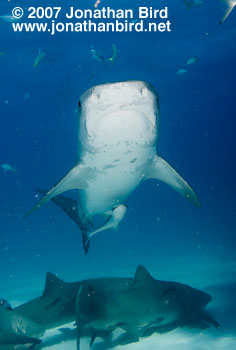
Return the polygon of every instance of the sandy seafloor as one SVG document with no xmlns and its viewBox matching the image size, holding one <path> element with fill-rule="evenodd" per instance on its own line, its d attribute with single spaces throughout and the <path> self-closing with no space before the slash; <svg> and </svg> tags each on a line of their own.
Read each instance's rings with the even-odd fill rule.
<svg viewBox="0 0 236 350">
<path fill-rule="evenodd" d="M 221 329 L 210 328 L 204 331 L 196 329 L 179 328 L 164 334 L 154 334 L 148 337 L 141 338 L 139 342 L 125 345 L 117 345 L 112 348 L 118 350 L 150 349 L 169 350 L 234 350 L 236 347 L 236 321 L 235 317 L 236 309 L 236 300 L 235 302 L 236 288 L 235 277 L 236 267 L 235 263 L 229 261 L 219 263 L 219 260 L 207 260 L 199 262 L 192 258 L 185 261 L 182 266 L 175 266 L 173 271 L 173 263 L 169 266 L 165 263 L 156 263 L 150 264 L 149 270 L 155 278 L 170 280 L 186 283 L 192 286 L 207 292 L 212 296 L 212 300 L 208 305 L 207 309 L 211 314 L 221 325 Z M 22 275 L 19 280 L 13 279 L 12 287 L 17 285 L 17 289 L 8 290 L 3 288 L 3 295 L 14 307 L 26 301 L 39 296 L 42 292 L 44 281 L 36 276 L 29 281 L 24 281 Z M 76 333 L 73 323 L 62 325 L 62 328 L 67 328 L 67 332 L 61 333 L 59 327 L 54 329 L 48 330 L 42 338 L 43 342 L 35 349 L 56 350 L 71 350 L 76 349 Z M 82 271 L 77 273 L 78 278 L 75 278 L 75 268 L 69 272 L 65 271 L 67 277 L 66 281 L 70 282 L 82 279 L 84 275 L 97 277 L 102 276 L 101 272 L 96 271 L 96 267 L 91 271 L 86 271 L 84 266 Z M 103 350 L 112 349 L 101 338 L 97 338 L 93 345 L 92 349 L 97 350 Z M 115 276 L 133 276 L 126 272 L 132 270 L 133 266 L 125 266 L 125 261 L 119 273 L 118 268 Z M 90 338 L 81 338 L 81 350 L 89 349 Z M 123 331 L 117 329 L 113 334 L 112 340 L 116 345 L 116 341 Z M 107 268 L 102 275 L 107 276 L 112 275 Z M 10 286 L 9 279 L 7 285 Z"/>
</svg>

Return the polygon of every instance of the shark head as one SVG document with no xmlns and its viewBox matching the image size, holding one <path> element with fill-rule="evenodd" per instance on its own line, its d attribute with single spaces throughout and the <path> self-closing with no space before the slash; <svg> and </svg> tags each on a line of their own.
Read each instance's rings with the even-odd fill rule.
<svg viewBox="0 0 236 350">
<path fill-rule="evenodd" d="M 32 346 L 38 344 L 42 341 L 36 337 L 40 337 L 44 334 L 45 330 L 44 326 L 40 324 L 36 323 L 30 319 L 19 314 L 13 310 L 4 307 L 0 307 L 0 349 L 7 349 L 7 345 L 12 345 L 11 349 L 18 349 L 18 344 L 28 344 L 27 348 L 28 350 L 30 343 Z"/>
<path fill-rule="evenodd" d="M 188 323 L 194 321 L 203 319 L 213 326 L 218 323 L 204 312 L 204 308 L 211 299 L 209 295 L 187 285 L 175 282 L 162 281 L 154 279 L 146 269 L 140 265 L 137 269 L 132 283 L 127 288 L 120 292 L 114 292 L 112 296 L 107 296 L 93 288 L 93 286 L 84 285 L 77 297 L 76 307 L 77 323 L 80 327 L 89 325 L 96 329 L 116 328 L 114 327 L 119 326 L 124 329 L 130 328 L 130 324 L 134 328 L 136 328 L 153 325 L 165 325 L 174 323 L 177 324 Z"/>
<path fill-rule="evenodd" d="M 189 310 L 194 308 L 201 309 L 205 308 L 207 304 L 211 301 L 211 296 L 204 292 L 187 285 L 178 282 L 162 281 L 153 278 L 149 272 L 141 264 L 137 268 L 134 281 L 135 285 L 139 287 L 142 286 L 145 288 L 151 288 L 155 291 L 155 295 L 158 302 L 164 301 L 165 305 L 167 301 L 174 303 L 178 307 L 185 308 Z"/>
<path fill-rule="evenodd" d="M 81 97 L 79 103 L 79 116 L 80 128 L 79 135 L 80 141 L 85 148 L 89 149 L 93 148 L 98 149 L 129 142 L 142 146 L 155 144 L 157 139 L 159 108 L 158 97 L 157 93 L 153 87 L 147 83 L 142 81 L 126 81 L 122 82 L 110 83 L 95 86 L 86 91 Z"/>
</svg>

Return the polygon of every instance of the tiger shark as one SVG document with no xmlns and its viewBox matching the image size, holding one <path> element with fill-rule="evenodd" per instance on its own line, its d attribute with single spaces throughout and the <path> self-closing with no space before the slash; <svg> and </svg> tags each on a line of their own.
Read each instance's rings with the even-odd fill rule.
<svg viewBox="0 0 236 350">
<path fill-rule="evenodd" d="M 123 203 L 132 192 L 144 181 L 150 179 L 155 179 L 165 182 L 198 207 L 199 201 L 195 193 L 184 179 L 162 158 L 157 153 L 157 144 L 159 129 L 159 101 L 157 92 L 152 85 L 143 81 L 125 81 L 98 85 L 87 90 L 81 97 L 79 101 L 78 159 L 76 164 L 59 183 L 52 188 L 28 213 L 29 214 L 56 196 L 68 190 L 78 190 L 77 210 L 85 254 L 88 252 L 90 238 L 95 234 L 109 228 L 116 228 L 123 219 L 127 209 Z M 92 220 L 95 215 L 104 217 L 104 224 L 94 230 Z"/>
<path fill-rule="evenodd" d="M 91 338 L 91 345 L 97 336 L 107 340 L 114 330 L 119 327 L 125 329 L 131 337 L 132 341 L 144 336 L 148 336 L 155 332 L 161 333 L 169 331 L 178 327 L 186 327 L 205 329 L 212 325 L 218 327 L 218 324 L 204 309 L 211 299 L 210 295 L 181 283 L 157 280 L 152 277 L 143 266 L 138 266 L 134 278 L 125 277 L 95 278 L 74 282 L 65 282 L 52 273 L 47 273 L 45 285 L 42 295 L 38 297 L 12 309 L 9 303 L 3 299 L 0 303 L 0 350 L 8 350 L 9 344 L 33 344 L 38 344 L 41 340 L 30 337 L 41 336 L 46 330 L 62 326 L 70 322 L 76 321 L 80 336 Z M 126 310 L 125 322 L 124 319 L 124 308 L 127 304 Z M 102 309 L 107 310 L 104 314 Z M 11 346 L 9 350 L 15 349 Z"/>
<path fill-rule="evenodd" d="M 184 284 L 176 282 L 161 281 L 154 279 L 142 265 L 137 268 L 133 282 L 125 290 L 118 292 L 114 292 L 113 295 L 107 295 L 96 289 L 96 287 L 87 283 L 79 289 L 76 301 L 76 320 L 78 331 L 77 350 L 80 350 L 80 341 L 81 331 L 88 326 L 93 329 L 93 334 L 90 345 L 92 345 L 97 335 L 97 331 L 105 330 L 113 332 L 116 328 L 121 328 L 132 337 L 132 342 L 138 341 L 139 337 L 162 328 L 167 331 L 178 327 L 194 325 L 203 329 L 212 325 L 219 329 L 219 324 L 204 309 L 211 299 L 209 295 L 196 289 Z"/>
</svg>

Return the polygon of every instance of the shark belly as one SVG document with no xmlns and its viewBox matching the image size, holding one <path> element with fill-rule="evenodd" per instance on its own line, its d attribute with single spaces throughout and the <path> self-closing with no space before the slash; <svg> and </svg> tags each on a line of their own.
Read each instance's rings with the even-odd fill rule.
<svg viewBox="0 0 236 350">
<path fill-rule="evenodd" d="M 84 190 L 79 190 L 80 203 L 85 216 L 90 217 L 97 215 L 103 214 L 112 209 L 124 201 L 135 189 L 143 179 L 146 170 L 155 155 L 155 146 L 149 146 L 143 147 L 134 143 L 129 144 L 123 143 L 122 145 L 111 147 L 107 147 L 100 151 L 93 153 L 90 152 L 85 154 L 83 158 L 83 163 L 90 168 L 95 169 L 96 173 L 95 178 L 90 181 L 88 187 Z"/>
</svg>

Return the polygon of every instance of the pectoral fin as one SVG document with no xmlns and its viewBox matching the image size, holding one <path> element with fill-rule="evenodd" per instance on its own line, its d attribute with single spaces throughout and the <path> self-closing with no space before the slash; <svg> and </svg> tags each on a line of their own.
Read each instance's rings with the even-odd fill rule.
<svg viewBox="0 0 236 350">
<path fill-rule="evenodd" d="M 165 160 L 158 156 L 156 156 L 152 162 L 148 171 L 146 175 L 146 178 L 151 178 L 163 181 L 164 182 L 169 185 L 183 196 L 193 203 L 195 205 L 199 207 L 200 203 L 196 195 L 192 189 L 188 184 Z"/>
<path fill-rule="evenodd" d="M 139 340 L 139 331 L 137 327 L 131 325 L 125 324 L 120 327 L 123 329 L 124 329 L 129 337 L 129 341 L 127 341 L 127 343 L 134 342 L 138 342 Z"/>
<path fill-rule="evenodd" d="M 68 190 L 77 189 L 83 189 L 87 188 L 89 180 L 93 179 L 95 175 L 93 169 L 89 168 L 86 167 L 80 164 L 78 164 L 70 170 L 67 174 L 58 184 L 51 188 L 51 189 L 32 209 L 25 215 L 27 216 L 46 203 L 51 199 L 56 196 Z"/>
<path fill-rule="evenodd" d="M 29 337 L 24 335 L 20 335 L 13 333 L 8 335 L 3 335 L 1 338 L 1 345 L 12 345 L 27 344 L 31 345 L 30 344 L 34 345 L 42 343 L 41 342 L 41 340 L 37 338 Z"/>
</svg>

